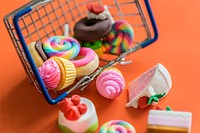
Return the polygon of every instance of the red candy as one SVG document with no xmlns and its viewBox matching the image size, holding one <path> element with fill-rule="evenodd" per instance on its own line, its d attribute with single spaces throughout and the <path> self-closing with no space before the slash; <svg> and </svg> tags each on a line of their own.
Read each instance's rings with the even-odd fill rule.
<svg viewBox="0 0 200 133">
<path fill-rule="evenodd" d="M 80 96 L 78 95 L 74 95 L 71 97 L 71 101 L 75 104 L 73 105 L 78 105 L 80 102 Z"/>
<path fill-rule="evenodd" d="M 63 112 L 64 112 L 66 108 L 71 106 L 74 105 L 70 99 L 66 98 L 62 100 L 59 104 L 59 109 Z"/>
<path fill-rule="evenodd" d="M 64 116 L 67 118 L 65 119 L 72 120 L 78 120 L 81 116 L 81 115 L 77 107 L 75 106 L 72 106 L 68 107 L 64 112 Z"/>
<path fill-rule="evenodd" d="M 140 98 L 139 98 L 138 102 L 138 106 L 143 109 L 144 107 L 145 109 L 148 105 L 148 100 L 149 98 L 145 96 Z"/>
<path fill-rule="evenodd" d="M 87 7 L 88 11 L 93 12 L 91 13 L 97 14 L 97 15 L 105 10 L 103 6 L 99 5 L 92 4 L 88 4 Z"/>
<path fill-rule="evenodd" d="M 80 104 L 79 103 L 78 108 L 81 114 L 83 114 L 87 111 L 87 107 L 86 104 L 82 104 L 84 103 Z"/>
<path fill-rule="evenodd" d="M 156 108 L 156 110 L 165 110 L 163 108 L 157 105 Z"/>
<path fill-rule="evenodd" d="M 70 98 L 72 99 L 68 98 L 63 99 L 60 103 L 59 101 L 59 107 L 60 111 L 62 111 L 63 112 L 66 119 L 74 121 L 72 120 L 78 120 L 81 116 L 82 114 L 86 113 L 87 109 L 87 105 L 83 103 L 80 104 L 80 100 L 81 100 L 79 95 L 74 95 Z"/>
</svg>

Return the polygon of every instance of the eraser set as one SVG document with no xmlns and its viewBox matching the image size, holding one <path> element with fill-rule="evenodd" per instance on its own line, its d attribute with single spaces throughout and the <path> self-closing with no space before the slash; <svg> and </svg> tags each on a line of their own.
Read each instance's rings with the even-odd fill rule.
<svg viewBox="0 0 200 133">
<path fill-rule="evenodd" d="M 83 1 L 75 0 L 41 0 L 39 1 L 32 1 L 15 11 L 5 16 L 4 21 L 25 70 L 31 83 L 34 84 L 38 91 L 42 93 L 49 104 L 59 104 L 58 119 L 58 126 L 61 132 L 66 133 L 91 133 L 96 131 L 99 126 L 99 133 L 136 133 L 135 127 L 129 122 L 117 119 L 108 121 L 103 125 L 99 125 L 98 113 L 95 108 L 95 106 L 91 100 L 75 94 L 70 97 L 67 96 L 76 89 L 83 91 L 96 77 L 96 89 L 102 97 L 111 100 L 118 98 L 124 90 L 126 91 L 125 80 L 120 70 L 113 66 L 117 64 L 128 64 L 124 58 L 130 54 L 151 44 L 157 40 L 158 36 L 158 32 L 150 5 L 148 0 L 144 0 L 143 5 L 139 0 L 131 1 L 108 1 L 104 3 L 100 0 Z M 150 110 L 148 118 L 148 131 L 154 133 L 172 133 L 175 131 L 180 131 L 184 133 L 190 132 L 191 126 L 191 113 L 187 112 L 178 112 L 170 110 L 165 111 L 157 105 L 169 92 L 172 86 L 172 81 L 168 71 L 160 62 L 129 83 L 127 91 L 129 98 L 125 107 L 132 107 L 136 109 L 143 109 L 149 106 L 156 106 L 156 110 Z M 59 95 L 53 99 L 50 92 L 55 92 Z M 104 66 L 100 66 L 102 61 L 107 62 Z M 113 56 L 111 60 L 106 59 L 109 56 Z"/>
</svg>

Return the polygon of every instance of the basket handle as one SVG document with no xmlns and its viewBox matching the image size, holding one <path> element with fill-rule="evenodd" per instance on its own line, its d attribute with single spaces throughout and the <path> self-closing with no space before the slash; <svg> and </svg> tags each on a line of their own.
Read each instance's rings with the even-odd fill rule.
<svg viewBox="0 0 200 133">
<path fill-rule="evenodd" d="M 149 1 L 150 0 L 144 0 L 147 10 L 149 16 L 152 26 L 154 34 L 154 37 L 151 39 L 141 44 L 142 48 L 143 48 L 149 45 L 154 42 L 158 39 L 158 31 L 154 17 L 154 15 L 153 15 Z"/>
</svg>

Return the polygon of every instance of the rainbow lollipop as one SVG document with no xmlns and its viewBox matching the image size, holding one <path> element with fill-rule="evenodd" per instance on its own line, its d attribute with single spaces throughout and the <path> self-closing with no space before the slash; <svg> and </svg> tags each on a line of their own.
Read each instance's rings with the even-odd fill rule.
<svg viewBox="0 0 200 133">
<path fill-rule="evenodd" d="M 43 43 L 43 47 L 44 51 L 48 56 L 49 57 L 55 56 L 60 57 L 67 59 L 72 59 L 76 57 L 80 51 L 80 46 L 79 42 L 75 39 L 71 37 L 61 36 L 54 36 L 48 39 Z"/>
<path fill-rule="evenodd" d="M 134 36 L 134 32 L 131 25 L 126 21 L 122 20 L 118 20 L 120 21 L 116 21 L 112 26 L 112 28 L 111 30 L 103 40 L 103 44 L 106 50 L 106 52 L 113 54 L 120 54 L 126 52 L 129 48 L 133 40 Z"/>
</svg>

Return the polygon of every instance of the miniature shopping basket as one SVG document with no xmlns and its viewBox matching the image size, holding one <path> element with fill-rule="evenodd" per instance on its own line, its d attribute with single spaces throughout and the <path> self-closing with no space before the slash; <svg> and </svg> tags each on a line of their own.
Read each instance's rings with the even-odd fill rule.
<svg viewBox="0 0 200 133">
<path fill-rule="evenodd" d="M 18 54 L 30 81 L 37 89 L 37 90 L 43 94 L 48 103 L 53 104 L 57 103 L 64 98 L 68 96 L 69 93 L 78 88 L 82 90 L 88 86 L 90 82 L 106 68 L 114 65 L 118 63 L 121 64 L 126 64 L 125 60 L 124 60 L 126 56 L 134 52 L 151 44 L 156 41 L 158 37 L 158 33 L 154 18 L 151 10 L 150 5 L 148 0 L 82 0 L 34 0 L 21 7 L 7 15 L 4 19 L 5 24 L 12 40 L 15 48 Z M 69 34 L 73 36 L 73 27 L 75 23 L 81 18 L 85 17 L 87 13 L 85 6 L 90 3 L 94 3 L 102 5 L 106 5 L 111 15 L 114 20 L 121 20 L 119 19 L 127 20 L 132 26 L 134 30 L 135 38 L 133 44 L 134 46 L 126 52 L 116 56 L 114 59 L 110 60 L 107 64 L 102 67 L 99 67 L 95 72 L 90 75 L 86 76 L 79 80 L 76 84 L 60 94 L 56 95 L 58 96 L 53 99 L 48 89 L 46 88 L 44 83 L 38 72 L 38 70 L 35 64 L 27 47 L 28 43 L 39 41 L 43 41 L 48 38 L 55 35 L 64 35 L 64 25 L 67 23 L 69 26 Z"/>
</svg>

